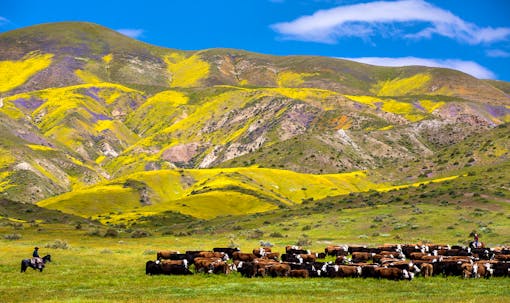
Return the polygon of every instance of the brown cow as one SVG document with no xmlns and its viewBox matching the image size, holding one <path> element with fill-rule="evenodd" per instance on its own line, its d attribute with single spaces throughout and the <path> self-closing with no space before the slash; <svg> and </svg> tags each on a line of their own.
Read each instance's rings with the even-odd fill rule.
<svg viewBox="0 0 510 303">
<path fill-rule="evenodd" d="M 377 267 L 375 270 L 376 277 L 381 278 L 387 279 L 391 280 L 412 279 L 413 275 L 412 275 L 406 270 L 402 270 L 398 268 Z"/>
<path fill-rule="evenodd" d="M 198 257 L 207 258 L 220 258 L 224 260 L 228 260 L 229 259 L 228 255 L 222 252 L 215 252 L 207 251 L 203 251 L 199 253 L 198 252 Z"/>
<path fill-rule="evenodd" d="M 339 272 L 340 272 L 339 276 L 342 277 L 351 277 L 355 278 L 356 277 L 360 277 L 362 273 L 362 268 L 363 267 L 359 266 L 339 265 Z"/>
<path fill-rule="evenodd" d="M 256 275 L 254 276 L 261 277 L 265 277 L 267 274 L 268 267 L 258 267 L 256 271 Z"/>
<path fill-rule="evenodd" d="M 187 260 L 170 260 L 162 259 L 160 263 L 161 272 L 165 274 L 167 274 L 172 273 L 175 267 L 178 266 L 183 268 L 187 270 L 188 266 Z"/>
<path fill-rule="evenodd" d="M 262 258 L 263 259 L 257 259 L 253 262 L 255 266 L 256 273 L 256 277 L 257 276 L 263 277 L 267 275 L 269 268 L 276 264 L 280 264 L 281 263 L 277 262 L 274 260 Z"/>
<path fill-rule="evenodd" d="M 325 248 L 325 253 L 326 255 L 337 256 L 344 256 L 348 255 L 348 246 L 336 246 L 330 245 Z"/>
<path fill-rule="evenodd" d="M 253 249 L 253 254 L 259 258 L 260 258 L 266 255 L 266 254 L 271 252 L 271 248 L 269 247 L 261 247 Z"/>
<path fill-rule="evenodd" d="M 161 260 L 161 264 L 163 268 L 164 266 L 168 265 L 181 265 L 187 267 L 188 265 L 188 261 L 186 260 L 169 260 L 163 259 L 165 260 Z"/>
<path fill-rule="evenodd" d="M 303 278 L 307 278 L 309 277 L 309 273 L 308 270 L 304 269 L 294 269 L 296 270 L 291 270 L 289 274 L 289 277 Z"/>
<path fill-rule="evenodd" d="M 317 258 L 317 256 L 313 254 L 300 254 L 300 256 L 304 263 L 305 262 L 315 262 Z"/>
<path fill-rule="evenodd" d="M 410 259 L 413 260 L 423 260 L 423 257 L 427 256 L 431 256 L 431 254 L 430 253 L 416 252 L 411 252 L 410 255 Z"/>
<path fill-rule="evenodd" d="M 213 262 L 222 261 L 222 259 L 220 258 L 208 258 L 198 257 L 194 259 L 195 268 L 195 272 L 208 272 L 210 269 L 210 267 Z"/>
<path fill-rule="evenodd" d="M 462 265 L 461 263 L 462 275 L 465 279 L 466 278 L 476 277 L 477 273 L 477 265 L 473 265 L 469 263 L 463 263 Z"/>
<path fill-rule="evenodd" d="M 234 252 L 233 254 L 233 258 L 234 260 L 245 261 L 252 261 L 256 259 L 256 257 L 254 254 L 250 253 Z"/>
<path fill-rule="evenodd" d="M 224 261 L 220 260 L 222 261 L 215 261 L 210 264 L 208 273 L 219 274 L 226 274 L 230 273 L 230 265 Z"/>
<path fill-rule="evenodd" d="M 339 257 L 338 255 L 336 259 L 335 260 L 335 264 L 339 265 L 344 264 L 345 264 L 349 263 L 349 259 L 345 256 L 341 255 Z"/>
<path fill-rule="evenodd" d="M 263 258 L 273 260 L 278 261 L 280 257 L 280 253 L 278 252 L 268 252 L 270 253 L 266 253 Z"/>
<path fill-rule="evenodd" d="M 283 263 L 279 263 L 271 266 L 268 271 L 271 276 L 274 277 L 286 277 L 289 275 L 291 268 L 289 264 Z"/>
<path fill-rule="evenodd" d="M 177 251 L 166 250 L 162 250 L 157 252 L 157 258 L 158 260 L 165 259 L 170 259 L 171 255 L 175 254 L 179 254 L 179 252 Z"/>
<path fill-rule="evenodd" d="M 352 255 L 352 262 L 355 263 L 365 262 L 368 261 L 373 260 L 373 258 L 376 254 L 375 253 L 363 252 L 353 252 Z"/>
<path fill-rule="evenodd" d="M 477 266 L 477 274 L 475 277 L 479 278 L 480 277 L 486 278 L 486 279 L 490 278 L 493 274 L 492 264 L 490 262 L 484 261 L 479 261 L 474 264 Z"/>
</svg>

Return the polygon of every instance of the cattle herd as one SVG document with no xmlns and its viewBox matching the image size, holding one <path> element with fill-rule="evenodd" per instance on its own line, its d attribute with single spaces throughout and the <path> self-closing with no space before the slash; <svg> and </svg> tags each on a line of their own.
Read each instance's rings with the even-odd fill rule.
<svg viewBox="0 0 510 303">
<path fill-rule="evenodd" d="M 157 252 L 156 261 L 146 261 L 146 275 L 153 275 L 163 274 L 172 275 L 190 275 L 195 273 L 216 274 L 227 274 L 238 271 L 242 277 L 297 277 L 301 278 L 316 277 L 348 277 L 379 278 L 395 280 L 411 280 L 417 275 L 428 277 L 436 275 L 449 276 L 461 276 L 465 278 L 486 278 L 500 276 L 510 277 L 510 248 L 475 248 L 459 246 L 439 245 L 387 245 L 376 247 L 339 245 L 326 247 L 323 253 L 315 253 L 297 246 L 287 246 L 284 253 L 273 252 L 271 247 L 262 247 L 256 248 L 251 252 L 242 252 L 237 248 L 215 248 L 211 251 L 187 251 L 183 253 L 167 250 Z"/>
</svg>

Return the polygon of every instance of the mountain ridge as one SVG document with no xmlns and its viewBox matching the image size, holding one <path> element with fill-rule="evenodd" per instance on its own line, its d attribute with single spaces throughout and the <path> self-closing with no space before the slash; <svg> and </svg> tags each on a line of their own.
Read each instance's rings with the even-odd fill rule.
<svg viewBox="0 0 510 303">
<path fill-rule="evenodd" d="M 312 56 L 273 56 L 232 49 L 213 49 L 186 51 L 158 47 L 131 39 L 104 27 L 90 23 L 73 22 L 40 25 L 0 34 L 0 72 L 4 85 L 0 87 L 0 118 L 3 123 L 0 150 L 0 192 L 9 200 L 50 205 L 50 201 L 73 202 L 66 197 L 81 197 L 78 204 L 59 208 L 80 207 L 104 194 L 104 202 L 117 195 L 130 205 L 125 211 L 136 213 L 136 207 L 155 208 L 140 202 L 156 199 L 211 206 L 223 195 L 242 202 L 245 210 L 265 211 L 277 207 L 289 199 L 284 186 L 274 192 L 257 186 L 267 186 L 261 181 L 255 185 L 239 176 L 219 178 L 210 189 L 195 188 L 195 194 L 185 198 L 160 189 L 166 186 L 192 186 L 197 179 L 188 172 L 194 169 L 253 170 L 268 178 L 264 168 L 301 182 L 292 186 L 299 191 L 307 187 L 305 176 L 349 173 L 367 170 L 373 184 L 392 182 L 395 186 L 459 175 L 456 165 L 443 166 L 444 173 L 437 175 L 418 165 L 473 137 L 498 133 L 496 127 L 510 123 L 510 99 L 507 82 L 479 80 L 461 72 L 445 69 L 415 66 L 394 68 L 373 66 L 341 59 Z M 494 157 L 508 161 L 508 146 L 500 143 Z M 413 172 L 407 179 L 393 172 L 394 167 Z M 133 177 L 152 174 L 152 185 Z M 233 206 L 224 212 L 238 215 L 244 212 Z M 85 216 L 102 216 L 112 211 L 104 208 L 104 213 L 81 213 Z M 182 206 L 169 209 L 193 216 Z M 306 198 L 323 199 L 324 195 L 314 194 Z M 487 156 L 468 163 L 475 165 Z M 385 175 L 384 170 L 392 171 L 391 178 Z M 162 208 L 150 214 L 168 211 Z M 175 200 L 164 195 L 176 195 Z"/>
</svg>

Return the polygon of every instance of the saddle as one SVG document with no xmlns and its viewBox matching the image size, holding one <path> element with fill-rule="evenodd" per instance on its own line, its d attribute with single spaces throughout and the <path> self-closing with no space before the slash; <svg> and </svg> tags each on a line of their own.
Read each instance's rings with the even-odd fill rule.
<svg viewBox="0 0 510 303">
<path fill-rule="evenodd" d="M 42 258 L 38 257 L 35 257 L 30 259 L 30 263 L 34 266 L 32 267 L 37 267 L 37 266 L 45 263 L 43 261 Z"/>
</svg>

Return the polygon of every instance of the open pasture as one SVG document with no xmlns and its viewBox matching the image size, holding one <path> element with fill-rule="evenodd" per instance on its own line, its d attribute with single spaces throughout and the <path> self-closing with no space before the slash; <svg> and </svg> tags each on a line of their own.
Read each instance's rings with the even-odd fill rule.
<svg viewBox="0 0 510 303">
<path fill-rule="evenodd" d="M 226 275 L 216 275 L 198 274 L 190 276 L 145 276 L 145 261 L 154 260 L 156 251 L 160 249 L 173 249 L 183 251 L 187 249 L 211 249 L 215 246 L 228 246 L 229 238 L 222 236 L 215 237 L 201 236 L 187 237 L 159 236 L 137 239 L 123 237 L 114 239 L 88 236 L 82 231 L 76 231 L 72 227 L 61 225 L 40 226 L 44 231 L 37 232 L 34 228 L 27 228 L 19 231 L 23 238 L 15 241 L 0 239 L 0 302 L 169 302 L 173 301 L 186 302 L 322 302 L 328 301 L 371 302 L 429 302 L 439 300 L 443 302 L 507 302 L 510 297 L 510 278 L 472 279 L 434 277 L 427 279 L 418 277 L 411 281 L 394 281 L 369 279 L 329 279 L 255 278 L 251 279 L 243 278 L 237 273 Z M 41 254 L 52 254 L 52 261 L 41 273 L 30 269 L 24 274 L 19 273 L 21 259 L 29 257 L 34 245 L 39 245 Z M 259 245 L 258 241 L 239 239 L 239 245 L 243 251 L 249 251 Z M 65 249 L 49 247 L 61 238 L 69 247 Z M 318 251 L 322 250 L 325 245 L 318 243 L 309 248 Z M 285 246 L 276 245 L 275 249 L 282 252 Z"/>
</svg>

